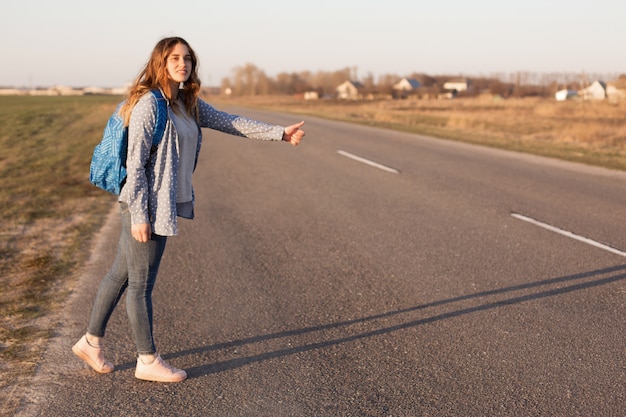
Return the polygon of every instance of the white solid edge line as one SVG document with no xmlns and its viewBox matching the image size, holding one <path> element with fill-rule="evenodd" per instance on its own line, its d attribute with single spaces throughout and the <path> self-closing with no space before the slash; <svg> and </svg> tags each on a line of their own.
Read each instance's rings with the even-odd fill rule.
<svg viewBox="0 0 626 417">
<path fill-rule="evenodd" d="M 598 242 L 591 239 L 580 236 L 573 233 L 545 223 L 539 221 L 523 215 L 516 213 L 511 213 L 511 216 L 518 219 L 535 225 L 573 239 L 586 243 L 593 246 L 604 250 L 621 256 L 626 258 L 626 252 L 624 252 L 604 244 Z"/>
<path fill-rule="evenodd" d="M 399 171 L 395 169 L 382 165 L 364 158 L 362 158 L 344 151 L 338 149 L 337 153 L 352 159 L 369 165 L 383 170 L 391 173 L 398 174 L 399 174 Z"/>
</svg>

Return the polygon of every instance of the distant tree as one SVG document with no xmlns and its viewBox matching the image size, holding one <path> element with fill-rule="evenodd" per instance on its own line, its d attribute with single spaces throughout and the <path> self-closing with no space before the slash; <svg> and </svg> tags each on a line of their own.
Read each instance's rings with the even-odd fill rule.
<svg viewBox="0 0 626 417">
<path fill-rule="evenodd" d="M 393 95 L 394 92 L 393 87 L 401 78 L 395 74 L 383 74 L 378 76 L 378 92 L 381 94 Z"/>
<path fill-rule="evenodd" d="M 328 72 L 319 71 L 316 73 L 311 75 L 308 81 L 313 90 L 319 91 L 320 95 L 331 94 L 334 90 L 332 83 Z"/>
<path fill-rule="evenodd" d="M 307 71 L 303 73 L 279 73 L 274 84 L 275 88 L 275 92 L 282 94 L 301 94 L 311 89 L 310 83 L 306 79 L 311 77 Z"/>
<path fill-rule="evenodd" d="M 377 87 L 376 83 L 374 79 L 374 76 L 370 71 L 361 81 L 363 85 L 363 93 L 368 94 L 376 94 L 377 92 Z"/>
<path fill-rule="evenodd" d="M 282 72 L 277 75 L 275 81 L 275 92 L 282 94 L 293 94 L 293 74 Z"/>
<path fill-rule="evenodd" d="M 497 95 L 504 97 L 509 97 L 511 94 L 513 89 L 511 85 L 503 82 L 498 79 L 492 79 L 487 88 L 490 94 Z"/>
<path fill-rule="evenodd" d="M 225 93 L 229 91 L 232 92 L 232 86 L 231 81 L 229 78 L 225 77 L 226 78 L 223 78 L 220 85 L 222 93 Z"/>
<path fill-rule="evenodd" d="M 314 73 L 307 71 L 288 73 L 279 73 L 275 78 L 271 78 L 253 64 L 248 63 L 232 70 L 232 77 L 223 79 L 221 85 L 223 91 L 227 88 L 231 89 L 233 95 L 288 94 L 300 94 L 312 90 L 317 91 L 322 96 L 334 96 L 336 87 L 348 80 L 362 82 L 365 93 L 393 95 L 393 86 L 403 78 L 395 74 L 380 74 L 376 83 L 371 72 L 359 80 L 356 66 L 348 67 L 334 71 L 318 71 Z M 541 96 L 549 97 L 561 89 L 578 89 L 586 87 L 594 80 L 626 80 L 626 74 L 615 75 L 578 73 L 542 73 L 523 71 L 512 73 L 495 73 L 485 77 L 471 77 L 471 89 L 465 92 L 461 92 L 458 96 L 471 97 L 485 92 L 510 97 Z M 446 82 L 453 80 L 469 79 L 461 74 L 453 75 L 431 75 L 415 72 L 410 74 L 405 78 L 416 79 L 421 83 L 420 96 L 435 96 L 445 91 L 443 87 Z"/>
<path fill-rule="evenodd" d="M 231 81 L 233 95 L 246 95 L 251 96 L 269 94 L 272 89 L 272 81 L 268 78 L 264 72 L 251 63 L 249 63 L 241 67 L 238 67 L 233 70 L 233 77 Z"/>
<path fill-rule="evenodd" d="M 344 69 L 332 72 L 330 76 L 333 86 L 333 92 L 336 87 L 342 83 L 347 80 L 353 80 L 353 70 L 349 67 L 344 68 Z"/>
</svg>

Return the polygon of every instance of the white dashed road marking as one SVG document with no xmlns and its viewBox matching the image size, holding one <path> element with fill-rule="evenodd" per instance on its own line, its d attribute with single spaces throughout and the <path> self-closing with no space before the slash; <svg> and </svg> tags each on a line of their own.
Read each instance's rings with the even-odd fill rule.
<svg viewBox="0 0 626 417">
<path fill-rule="evenodd" d="M 357 156 L 341 150 L 339 150 L 336 152 L 343 156 L 350 158 L 357 161 L 383 170 L 391 173 L 398 174 L 399 174 L 399 171 L 393 168 L 388 167 L 377 163 L 367 159 L 363 158 Z"/>
<path fill-rule="evenodd" d="M 626 258 L 626 252 L 624 252 L 609 246 L 590 239 L 559 228 L 539 221 L 523 215 L 516 213 L 511 213 L 511 216 L 518 219 L 535 225 L 570 238 L 577 240 L 612 253 L 619 255 Z"/>
</svg>

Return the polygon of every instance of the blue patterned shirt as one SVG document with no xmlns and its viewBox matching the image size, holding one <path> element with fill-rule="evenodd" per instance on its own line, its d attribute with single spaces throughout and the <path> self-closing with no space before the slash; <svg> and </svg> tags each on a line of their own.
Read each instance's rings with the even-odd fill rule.
<svg viewBox="0 0 626 417">
<path fill-rule="evenodd" d="M 153 135 L 157 112 L 156 98 L 151 94 L 146 94 L 139 99 L 131 114 L 129 128 L 129 139 L 127 159 L 127 178 L 120 194 L 119 201 L 127 203 L 131 214 L 132 224 L 151 223 L 152 232 L 164 236 L 173 236 L 178 234 L 176 197 L 179 157 L 178 136 L 171 116 L 173 111 L 168 104 L 169 115 L 163 138 L 155 151 L 151 152 Z M 281 141 L 284 133 L 284 126 L 268 124 L 248 118 L 219 111 L 201 99 L 198 99 L 199 121 L 200 127 L 213 129 L 233 135 L 262 140 Z M 199 130 L 194 167 L 197 162 L 202 143 L 202 132 Z"/>
</svg>

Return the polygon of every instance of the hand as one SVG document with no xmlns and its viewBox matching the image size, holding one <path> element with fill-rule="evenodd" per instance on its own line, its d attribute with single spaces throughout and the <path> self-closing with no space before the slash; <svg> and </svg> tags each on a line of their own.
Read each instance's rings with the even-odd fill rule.
<svg viewBox="0 0 626 417">
<path fill-rule="evenodd" d="M 297 146 L 305 135 L 304 131 L 300 129 L 304 124 L 304 121 L 299 122 L 299 123 L 286 127 L 283 136 L 283 140 L 288 142 L 295 146 Z"/>
<path fill-rule="evenodd" d="M 144 243 L 149 241 L 151 237 L 151 228 L 150 224 L 133 224 L 131 227 L 131 234 L 136 241 Z"/>
</svg>

